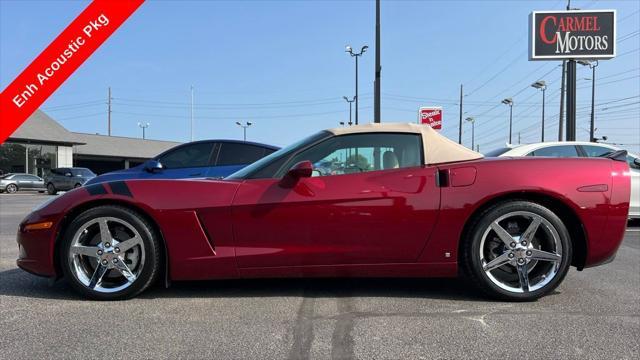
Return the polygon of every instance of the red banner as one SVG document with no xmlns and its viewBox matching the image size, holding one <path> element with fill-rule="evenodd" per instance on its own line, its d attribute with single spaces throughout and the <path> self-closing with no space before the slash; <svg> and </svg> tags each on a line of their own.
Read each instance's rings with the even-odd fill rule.
<svg viewBox="0 0 640 360">
<path fill-rule="evenodd" d="M 0 94 L 0 143 L 4 142 L 85 60 L 145 1 L 145 0 L 95 0 Z"/>
</svg>

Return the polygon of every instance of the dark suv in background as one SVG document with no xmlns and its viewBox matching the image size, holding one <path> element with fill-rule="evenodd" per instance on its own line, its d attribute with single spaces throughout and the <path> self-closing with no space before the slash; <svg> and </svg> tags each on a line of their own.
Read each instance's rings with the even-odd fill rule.
<svg viewBox="0 0 640 360">
<path fill-rule="evenodd" d="M 96 177 L 96 174 L 86 168 L 73 167 L 71 168 L 56 168 L 51 170 L 49 174 L 46 175 L 44 180 L 45 182 L 48 194 L 54 195 L 59 191 L 66 191 L 83 185 L 87 181 Z"/>
</svg>

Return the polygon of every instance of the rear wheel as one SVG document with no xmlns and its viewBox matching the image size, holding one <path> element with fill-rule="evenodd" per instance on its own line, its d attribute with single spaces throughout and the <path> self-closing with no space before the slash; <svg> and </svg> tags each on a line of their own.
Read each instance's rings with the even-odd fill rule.
<svg viewBox="0 0 640 360">
<path fill-rule="evenodd" d="M 507 300 L 526 301 L 534 300 L 549 293 L 559 285 L 566 275 L 570 266 L 572 249 L 569 234 L 564 224 L 551 210 L 539 204 L 526 201 L 510 201 L 493 206 L 482 213 L 476 220 L 467 236 L 463 245 L 463 267 L 468 277 L 484 291 L 493 297 Z"/>
<path fill-rule="evenodd" d="M 61 244 L 60 259 L 64 274 L 74 288 L 87 297 L 99 300 L 116 300 L 130 298 L 142 292 L 154 282 L 158 273 L 159 263 L 159 251 L 158 238 L 149 223 L 135 212 L 119 206 L 100 206 L 86 211 L 77 217 L 70 225 Z"/>
<path fill-rule="evenodd" d="M 16 184 L 10 184 L 6 186 L 6 192 L 9 193 L 14 193 L 18 191 L 18 188 Z"/>
<path fill-rule="evenodd" d="M 55 187 L 52 183 L 49 183 L 47 186 L 47 193 L 50 195 L 55 195 L 57 193 L 57 189 Z"/>
<path fill-rule="evenodd" d="M 82 186 L 80 183 L 76 183 L 74 186 L 74 188 L 78 188 Z"/>
</svg>

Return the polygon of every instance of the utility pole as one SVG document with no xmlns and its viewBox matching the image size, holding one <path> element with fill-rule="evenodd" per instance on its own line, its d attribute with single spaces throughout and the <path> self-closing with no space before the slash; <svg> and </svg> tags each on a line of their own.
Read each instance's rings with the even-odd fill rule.
<svg viewBox="0 0 640 360">
<path fill-rule="evenodd" d="M 364 52 L 368 49 L 368 45 L 364 45 L 361 49 L 359 53 L 355 53 L 351 47 L 352 46 L 346 46 L 345 52 L 349 53 L 353 57 L 355 58 L 355 114 L 355 124 L 358 125 L 358 110 L 359 108 L 358 103 L 359 99 L 358 92 L 358 58 L 362 56 Z"/>
<path fill-rule="evenodd" d="M 540 80 L 535 82 L 531 85 L 533 88 L 542 90 L 543 97 L 542 100 L 542 120 L 541 141 L 544 142 L 545 140 L 545 94 L 547 86 L 545 81 L 544 80 Z"/>
<path fill-rule="evenodd" d="M 567 63 L 567 87 L 566 85 L 567 97 L 566 122 L 566 141 L 576 141 L 576 60 L 570 59 Z M 571 10 L 570 0 L 567 0 L 567 10 Z"/>
<path fill-rule="evenodd" d="M 567 96 L 566 119 L 566 141 L 576 141 L 576 60 L 568 60 L 567 65 Z"/>
<path fill-rule="evenodd" d="M 585 66 L 589 66 L 592 70 L 592 79 L 591 77 L 592 83 L 591 105 L 590 128 L 590 133 L 589 142 L 596 142 L 595 137 L 595 111 L 594 107 L 595 95 L 595 69 L 598 65 L 598 61 L 596 60 L 593 62 L 586 60 L 579 60 L 578 63 Z"/>
<path fill-rule="evenodd" d="M 509 124 L 509 144 L 512 144 L 512 118 L 513 102 L 512 98 L 507 98 L 502 100 L 502 103 L 509 106 L 510 107 Z"/>
<path fill-rule="evenodd" d="M 472 127 L 472 136 L 471 149 L 473 150 L 475 146 L 475 136 L 474 132 L 475 122 L 475 118 L 473 117 L 467 117 L 465 120 L 471 123 Z"/>
<path fill-rule="evenodd" d="M 521 144 L 521 132 L 518 132 L 518 144 Z"/>
<path fill-rule="evenodd" d="M 463 86 L 461 83 L 460 88 L 460 92 L 459 111 L 459 144 L 462 144 L 462 127 L 463 107 Z"/>
<path fill-rule="evenodd" d="M 353 123 L 352 122 L 352 104 L 355 100 L 356 99 L 355 95 L 350 101 L 348 97 L 344 96 L 343 95 L 343 99 L 349 103 L 349 120 L 348 124 L 350 127 Z"/>
<path fill-rule="evenodd" d="M 375 69 L 374 92 L 374 123 L 381 123 L 381 99 L 380 95 L 381 89 L 381 73 L 380 56 L 381 52 L 380 47 L 380 0 L 376 0 L 376 33 L 375 46 L 376 50 L 375 59 Z"/>
<path fill-rule="evenodd" d="M 142 127 L 142 138 L 145 139 L 146 139 L 146 131 L 145 131 L 148 126 L 149 128 L 150 123 L 142 123 L 138 122 L 138 125 L 141 129 Z"/>
<path fill-rule="evenodd" d="M 560 100 L 559 124 L 558 141 L 562 141 L 563 139 L 564 114 L 565 91 L 566 73 L 566 60 L 563 60 L 562 65 L 562 74 Z"/>
<path fill-rule="evenodd" d="M 248 127 L 252 125 L 252 123 L 247 121 L 247 122 L 243 123 L 245 124 L 238 122 L 236 122 L 236 125 L 241 126 L 239 127 L 243 128 L 243 141 L 247 142 L 246 141 L 246 132 Z"/>
<path fill-rule="evenodd" d="M 111 136 L 111 111 L 112 113 L 111 106 L 112 97 L 111 94 L 111 87 L 108 87 L 108 130 L 107 132 L 108 136 Z"/>
<path fill-rule="evenodd" d="M 190 141 L 193 142 L 194 140 L 194 88 L 192 85 L 190 89 L 191 91 L 191 100 L 190 123 L 190 129 L 191 127 L 190 134 Z"/>
</svg>

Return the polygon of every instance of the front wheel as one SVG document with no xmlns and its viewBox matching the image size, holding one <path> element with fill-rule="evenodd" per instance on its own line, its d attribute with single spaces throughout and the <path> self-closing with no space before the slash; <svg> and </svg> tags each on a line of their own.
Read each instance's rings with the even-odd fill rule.
<svg viewBox="0 0 640 360">
<path fill-rule="evenodd" d="M 482 213 L 475 221 L 463 242 L 463 257 L 462 265 L 466 274 L 474 284 L 493 297 L 505 300 L 522 301 L 531 301 L 547 294 L 556 288 L 562 281 L 566 275 L 570 266 L 572 251 L 570 237 L 566 227 L 558 216 L 546 207 L 536 203 L 525 201 L 510 201 L 495 205 Z"/>
<path fill-rule="evenodd" d="M 156 279 L 160 263 L 159 239 L 150 223 L 137 213 L 123 207 L 107 205 L 90 209 L 79 215 L 70 225 L 66 231 L 61 245 L 60 260 L 65 277 L 77 291 L 90 298 L 100 300 L 117 300 L 131 298 L 148 288 Z"/>
<path fill-rule="evenodd" d="M 13 184 L 10 184 L 6 186 L 6 192 L 12 194 L 10 193 L 15 193 L 19 190 L 18 189 L 17 185 Z"/>
<path fill-rule="evenodd" d="M 56 195 L 57 191 L 57 190 L 53 184 L 51 183 L 50 182 L 47 186 L 47 193 L 50 195 Z"/>
</svg>

